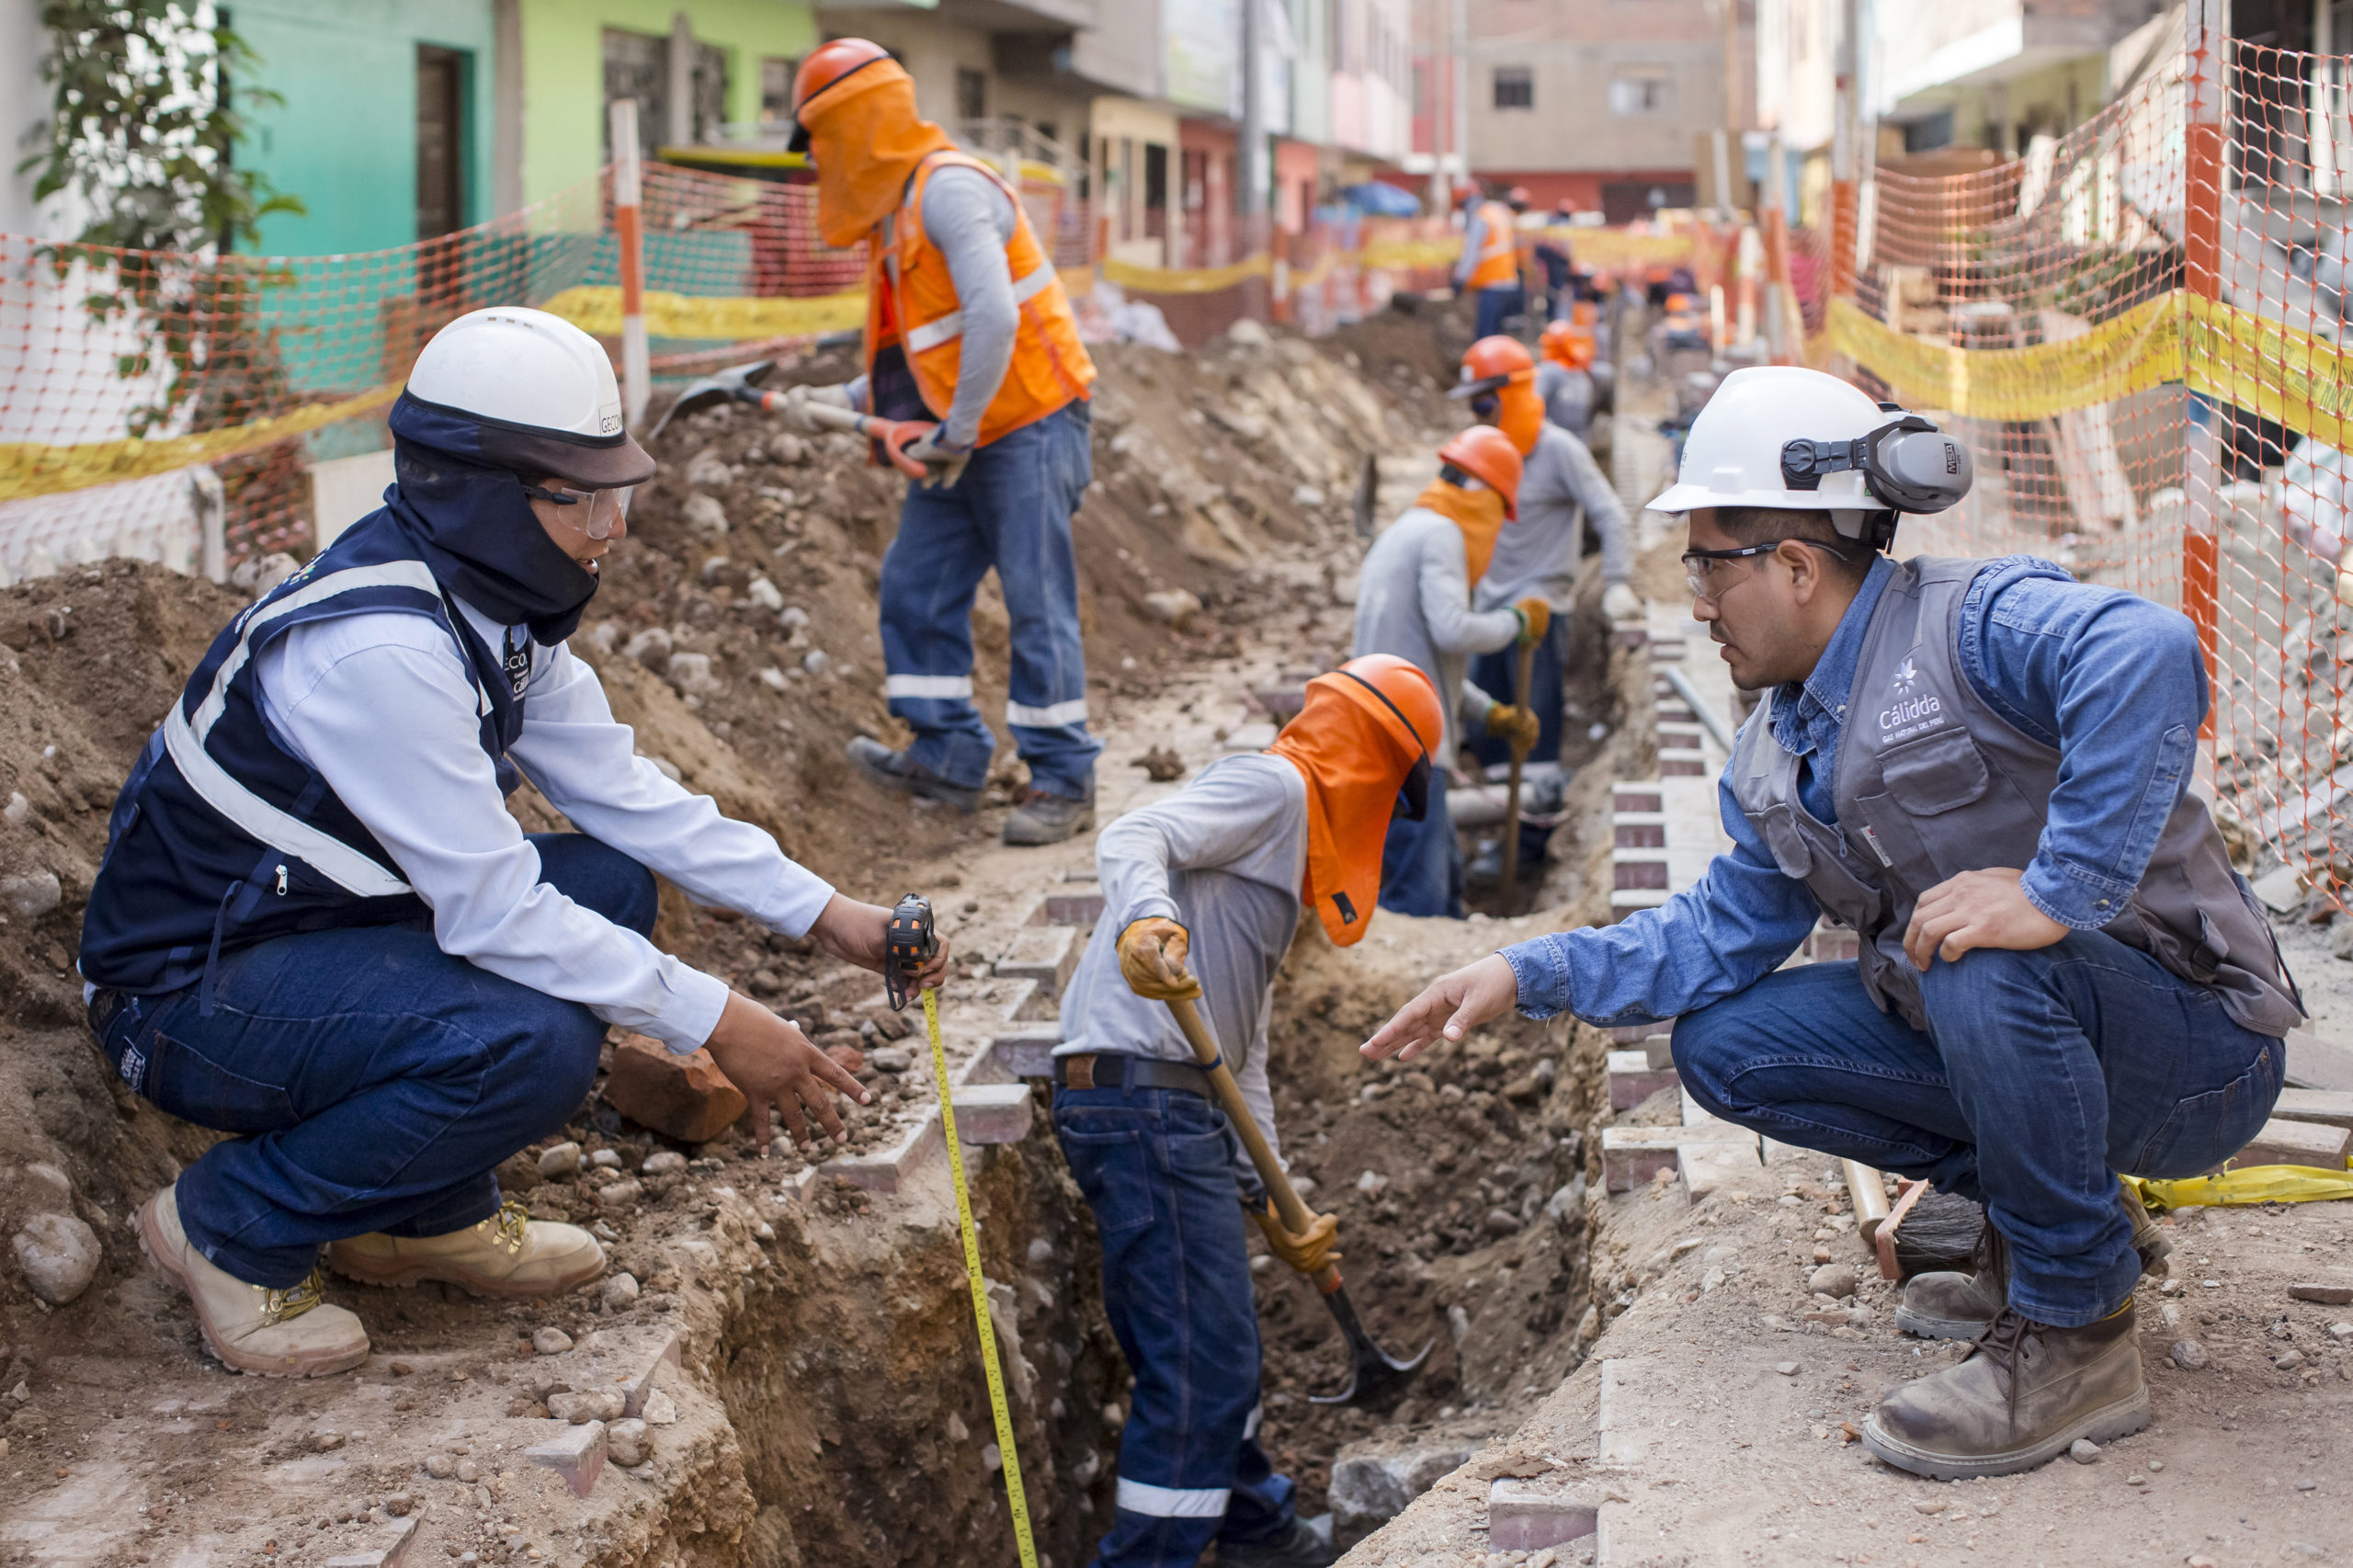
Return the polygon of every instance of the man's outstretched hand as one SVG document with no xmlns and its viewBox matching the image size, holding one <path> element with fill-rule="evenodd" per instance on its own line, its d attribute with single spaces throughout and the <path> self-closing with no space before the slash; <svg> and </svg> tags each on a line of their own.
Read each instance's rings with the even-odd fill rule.
<svg viewBox="0 0 2353 1568">
<path fill-rule="evenodd" d="M 813 1045 L 798 1027 L 739 993 L 731 993 L 720 1021 L 705 1044 L 720 1072 L 748 1099 L 754 1135 L 763 1155 L 771 1142 L 769 1110 L 773 1106 L 793 1142 L 809 1150 L 816 1146 L 807 1120 L 813 1117 L 824 1134 L 839 1144 L 847 1138 L 834 1098 L 836 1091 L 862 1104 L 871 1103 L 871 1096 L 845 1068 Z"/>
<path fill-rule="evenodd" d="M 1468 1031 L 1510 1010 L 1517 1003 L 1517 979 L 1509 963 L 1498 953 L 1439 978 L 1403 1008 L 1359 1050 L 1366 1058 L 1377 1060 L 1394 1055 L 1403 1061 L 1411 1061 L 1427 1046 L 1438 1041 L 1459 1042 Z"/>
<path fill-rule="evenodd" d="M 1973 948 L 2032 951 L 2052 945 L 2069 934 L 2070 928 L 2042 914 L 2027 898 L 2020 886 L 2019 869 L 1997 868 L 1963 872 L 1931 888 L 1920 897 L 1904 938 L 1907 958 L 1925 972 L 1935 956 L 1954 962 Z"/>
</svg>

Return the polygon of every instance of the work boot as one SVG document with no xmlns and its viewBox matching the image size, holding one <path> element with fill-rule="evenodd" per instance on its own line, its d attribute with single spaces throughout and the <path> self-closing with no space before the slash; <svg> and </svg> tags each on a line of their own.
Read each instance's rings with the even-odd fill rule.
<svg viewBox="0 0 2353 1568">
<path fill-rule="evenodd" d="M 2007 1244 L 1989 1221 L 1980 1236 L 1973 1272 L 1938 1271 L 1916 1276 L 1907 1282 L 1894 1315 L 1898 1330 L 1930 1339 L 1974 1339 L 2007 1301 L 2009 1275 Z M 2169 1273 L 2170 1241 L 2150 1217 L 2132 1186 L 2120 1183 L 2120 1202 L 2131 1225 L 2131 1241 L 2145 1277 L 2161 1279 Z"/>
<path fill-rule="evenodd" d="M 338 1273 L 363 1284 L 406 1288 L 428 1279 L 453 1284 L 473 1295 L 515 1298 L 544 1297 L 566 1292 L 599 1276 L 606 1263 L 600 1244 L 586 1231 L 568 1224 L 529 1219 L 522 1203 L 510 1198 L 494 1216 L 462 1230 L 435 1237 L 409 1238 L 372 1233 L 335 1242 L 328 1248 L 328 1262 Z"/>
<path fill-rule="evenodd" d="M 355 1313 L 324 1301 L 324 1273 L 318 1268 L 291 1289 L 271 1289 L 240 1281 L 204 1257 L 188 1241 L 177 1214 L 176 1186 L 164 1188 L 141 1208 L 138 1220 L 141 1250 L 190 1298 L 205 1344 L 219 1360 L 238 1371 L 273 1377 L 318 1377 L 358 1367 L 370 1352 L 366 1332 Z"/>
<path fill-rule="evenodd" d="M 2143 1377 L 2132 1302 L 2129 1299 L 2115 1313 L 2083 1328 L 2061 1328 L 2036 1323 L 2005 1306 L 1963 1361 L 1945 1371 L 1902 1385 L 1887 1395 L 1862 1427 L 1862 1441 L 1877 1457 L 1894 1467 L 1939 1481 L 2006 1474 L 2035 1468 L 2063 1453 L 2079 1438 L 2101 1444 L 2147 1426 L 2150 1406 Z"/>
<path fill-rule="evenodd" d="M 968 813 L 977 810 L 982 795 L 981 789 L 958 786 L 933 774 L 912 761 L 904 751 L 893 750 L 866 736 L 852 737 L 847 747 L 848 758 L 866 779 L 893 792 L 940 801 Z"/>
<path fill-rule="evenodd" d="M 1086 796 L 1077 799 L 1033 787 L 1027 791 L 1003 828 L 1003 841 L 1009 846 L 1040 846 L 1063 842 L 1078 833 L 1092 831 L 1096 825 L 1094 787 L 1090 779 Z"/>
<path fill-rule="evenodd" d="M 1294 1516 L 1287 1530 L 1262 1543 L 1241 1544 L 1221 1541 L 1218 1546 L 1218 1568 L 1325 1568 L 1336 1562 L 1337 1554 L 1330 1543 L 1311 1526 Z"/>
</svg>

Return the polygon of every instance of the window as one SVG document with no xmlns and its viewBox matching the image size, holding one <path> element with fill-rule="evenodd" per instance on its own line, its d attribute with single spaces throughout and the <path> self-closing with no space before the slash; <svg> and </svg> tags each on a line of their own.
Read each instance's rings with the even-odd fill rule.
<svg viewBox="0 0 2353 1568">
<path fill-rule="evenodd" d="M 761 99 L 759 119 L 764 126 L 783 126 L 790 121 L 792 83 L 800 63 L 798 58 L 768 56 L 760 60 Z"/>
<path fill-rule="evenodd" d="M 987 118 L 986 74 L 977 70 L 959 67 L 956 73 L 955 94 L 958 118 L 968 122 Z"/>
<path fill-rule="evenodd" d="M 1672 79 L 1663 72 L 1642 71 L 1623 73 L 1614 75 L 1609 83 L 1608 100 L 1611 113 L 1622 116 L 1639 116 L 1661 114 L 1669 110 Z"/>
<path fill-rule="evenodd" d="M 1532 109 L 1534 103 L 1532 69 L 1523 66 L 1499 66 L 1495 69 L 1493 78 L 1493 107 L 1497 109 Z"/>
</svg>

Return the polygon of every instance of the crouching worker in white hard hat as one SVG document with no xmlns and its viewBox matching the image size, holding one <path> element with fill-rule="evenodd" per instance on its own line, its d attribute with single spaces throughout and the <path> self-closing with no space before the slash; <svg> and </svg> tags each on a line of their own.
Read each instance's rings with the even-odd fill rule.
<svg viewBox="0 0 2353 1568">
<path fill-rule="evenodd" d="M 1730 376 L 1690 431 L 1679 483 L 1653 506 L 1688 516 L 1690 590 L 1736 684 L 1766 699 L 1740 733 L 1719 793 L 1733 847 L 1693 886 L 1616 926 L 1539 937 L 1440 979 L 1366 1043 L 1367 1055 L 1411 1054 L 1511 1008 L 1622 1026 L 1670 1020 L 1683 1090 L 1709 1111 L 1776 1140 L 1900 1174 L 1984 1202 L 1990 1221 L 1973 1272 L 1923 1274 L 1908 1283 L 1896 1322 L 1913 1334 L 1976 1341 L 1958 1366 L 1895 1388 L 1864 1426 L 1863 1441 L 1888 1463 L 1938 1479 L 2010 1473 L 2149 1422 L 2131 1305 L 2135 1282 L 2167 1249 L 2117 1175 L 2185 1177 L 2227 1159 L 2260 1128 L 2281 1086 L 2283 1034 L 2303 1016 L 2298 993 L 2200 799 L 2186 791 L 2209 690 L 2196 635 L 2180 614 L 2023 555 L 1985 561 L 1883 558 L 1900 515 L 1950 506 L 1968 487 L 1968 452 L 1929 426 L 1809 369 L 1746 369 Z M 1824 915 L 1856 929 L 1860 961 L 1779 968 Z"/>
<path fill-rule="evenodd" d="M 322 1301 L 321 1259 L 353 1280 L 388 1286 L 438 1279 L 481 1296 L 545 1296 L 584 1284 L 604 1267 L 596 1239 L 503 1201 L 493 1167 L 574 1116 L 590 1089 L 608 1022 L 711 1056 L 749 1101 L 763 1148 L 773 1107 L 796 1137 L 840 1131 L 834 1095 L 867 1096 L 790 1023 L 651 946 L 657 870 L 702 903 L 727 907 L 870 968 L 881 966 L 887 911 L 848 900 L 788 858 L 765 831 L 729 820 L 637 756 L 593 672 L 564 646 L 598 584 L 598 560 L 626 533 L 626 496 L 655 466 L 624 430 L 614 374 L 596 340 L 552 314 L 506 308 L 461 316 L 427 344 L 391 415 L 397 483 L 374 512 L 222 631 L 130 775 L 85 913 L 80 960 L 94 1031 L 125 1085 L 174 1116 L 237 1136 L 209 1150 L 140 1211 L 142 1248 L 191 1297 L 206 1344 L 231 1368 L 275 1376 L 319 1375 L 358 1366 L 369 1347 L 358 1316 Z M 580 832 L 526 835 L 503 801 L 525 774 Z"/>
</svg>

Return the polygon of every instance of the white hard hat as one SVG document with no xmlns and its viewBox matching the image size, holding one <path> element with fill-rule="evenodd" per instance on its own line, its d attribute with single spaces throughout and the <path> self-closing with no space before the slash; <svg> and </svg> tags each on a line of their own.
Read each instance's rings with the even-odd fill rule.
<svg viewBox="0 0 2353 1568">
<path fill-rule="evenodd" d="M 1838 532 L 1862 538 L 1867 514 L 1928 513 L 1951 506 L 1968 492 L 1973 471 L 1968 449 L 1925 419 L 1880 403 L 1844 380 L 1802 367 L 1748 367 L 1728 375 L 1693 422 L 1686 441 L 1678 481 L 1649 505 L 1652 510 L 1678 515 L 1697 508 L 1750 506 L 1831 511 Z"/>
<path fill-rule="evenodd" d="M 520 471 L 533 469 L 595 488 L 637 484 L 652 477 L 656 464 L 626 432 L 620 395 L 609 358 L 595 337 L 553 313 L 522 307 L 493 307 L 461 315 L 438 331 L 420 353 L 406 384 L 409 398 L 471 418 L 481 426 L 483 460 Z"/>
</svg>

